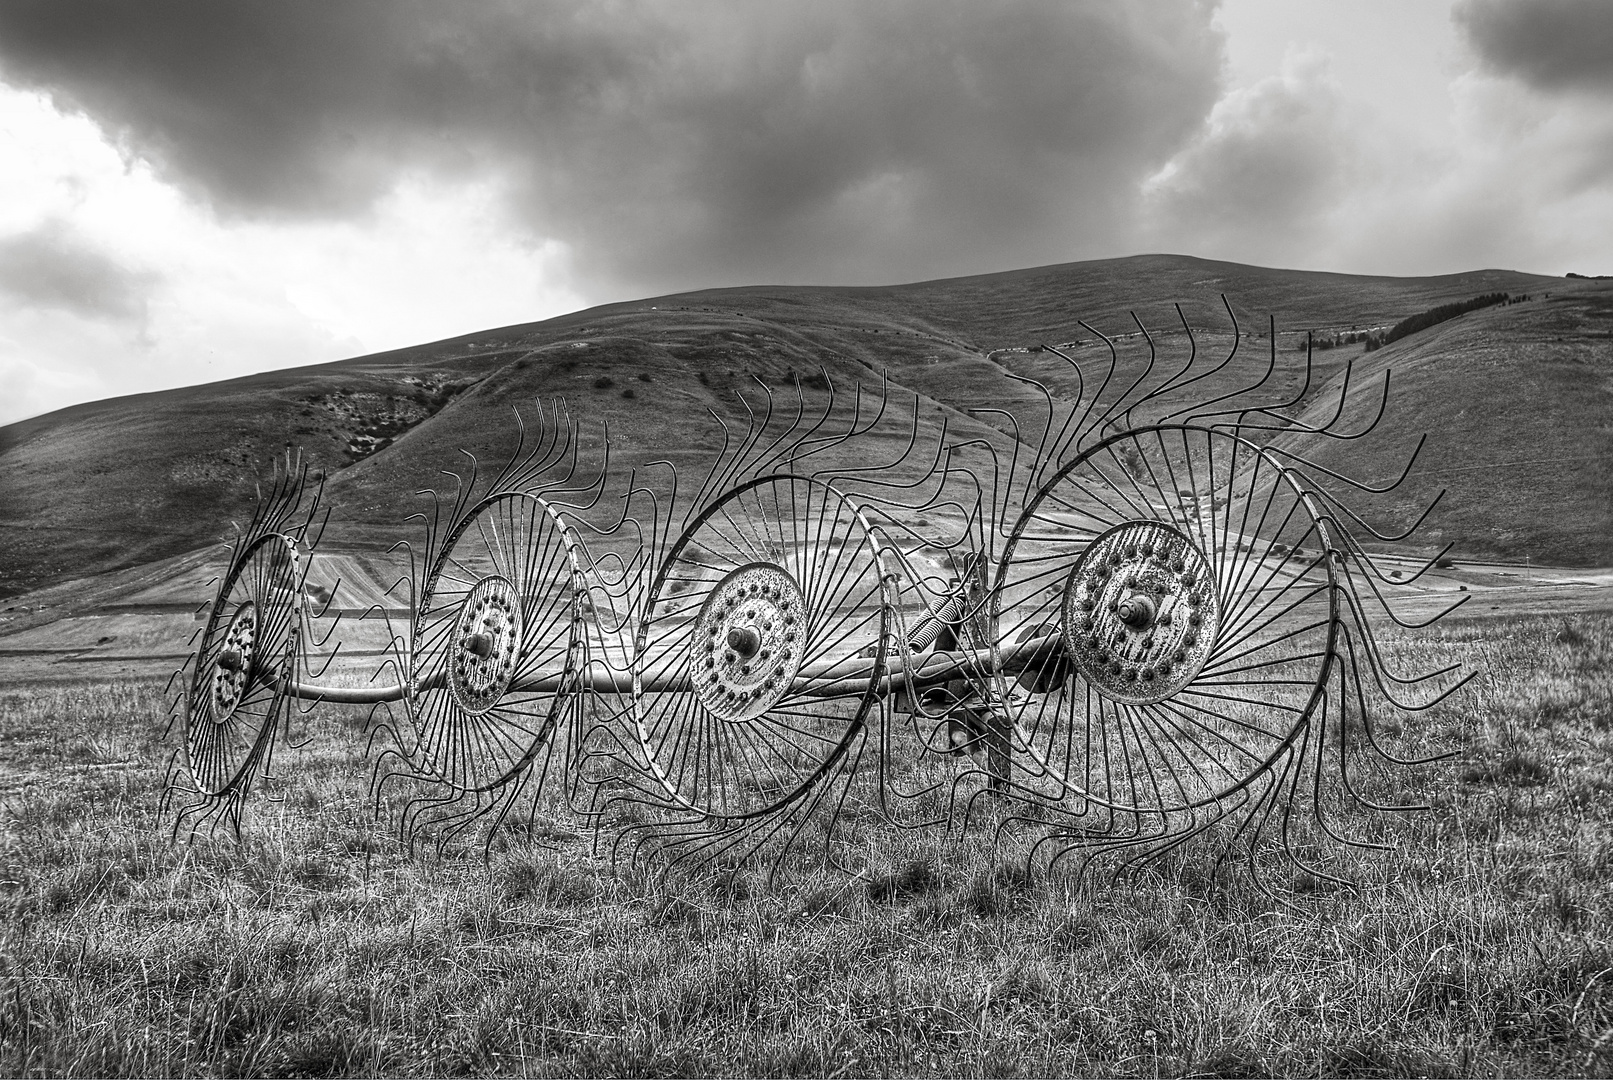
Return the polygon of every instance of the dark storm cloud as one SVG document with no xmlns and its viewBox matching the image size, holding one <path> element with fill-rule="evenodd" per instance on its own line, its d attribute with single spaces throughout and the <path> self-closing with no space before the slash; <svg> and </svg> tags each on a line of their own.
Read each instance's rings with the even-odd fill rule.
<svg viewBox="0 0 1613 1080">
<path fill-rule="evenodd" d="M 984 0 L 794 3 L 463 3 L 373 2 L 72 4 L 41 0 L 0 4 L 0 72 L 8 81 L 42 88 L 98 120 L 129 148 L 228 214 L 342 217 L 362 210 L 408 169 L 502 180 L 514 211 L 534 232 L 572 242 L 580 270 L 618 286 L 651 287 L 758 280 L 876 280 L 929 276 L 1107 253 L 1126 245 L 1137 186 L 1196 129 L 1217 97 L 1221 43 L 1202 0 L 996 2 Z"/>
<path fill-rule="evenodd" d="M 29 306 L 54 308 L 93 318 L 128 319 L 142 317 L 146 304 L 145 295 L 153 280 L 152 274 L 132 270 L 92 247 L 59 222 L 49 222 L 32 230 L 0 239 L 0 291 Z"/>
<path fill-rule="evenodd" d="M 1454 16 L 1487 64 L 1501 73 L 1516 76 L 1537 87 L 1545 90 L 1584 89 L 1613 91 L 1613 4 L 1605 0 L 1468 0 L 1457 7 Z"/>
</svg>

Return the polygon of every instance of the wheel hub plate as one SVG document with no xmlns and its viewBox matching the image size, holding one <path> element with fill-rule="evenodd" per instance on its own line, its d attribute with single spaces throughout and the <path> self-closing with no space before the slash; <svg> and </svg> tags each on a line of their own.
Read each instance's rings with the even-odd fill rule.
<svg viewBox="0 0 1613 1080">
<path fill-rule="evenodd" d="M 1126 522 L 1106 532 L 1085 549 L 1075 563 L 1066 582 L 1063 603 L 1063 633 L 1068 654 L 1085 679 L 1104 696 L 1123 704 L 1148 704 L 1169 698 L 1190 683 L 1204 666 L 1220 629 L 1221 609 L 1210 565 L 1198 547 L 1177 529 L 1159 522 Z"/>
<path fill-rule="evenodd" d="M 732 570 L 712 590 L 698 614 L 691 642 L 695 688 L 701 704 L 726 722 L 744 721 L 765 713 L 785 695 L 801 665 L 805 632 L 805 601 L 799 585 L 788 571 L 773 563 L 752 563 Z"/>
<path fill-rule="evenodd" d="M 453 633 L 453 658 L 449 679 L 450 692 L 464 709 L 472 713 L 485 712 L 501 699 L 515 674 L 521 631 L 521 617 L 519 595 L 514 583 L 502 576 L 494 575 L 481 580 L 465 597 Z"/>
<path fill-rule="evenodd" d="M 212 719 L 221 724 L 231 716 L 245 693 L 251 677 L 255 652 L 257 628 L 257 609 L 253 601 L 247 600 L 238 605 L 220 642 L 211 682 Z"/>
</svg>

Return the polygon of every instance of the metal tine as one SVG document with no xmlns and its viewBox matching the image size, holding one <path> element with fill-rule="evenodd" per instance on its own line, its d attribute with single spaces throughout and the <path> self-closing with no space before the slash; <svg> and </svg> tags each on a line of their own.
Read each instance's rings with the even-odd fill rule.
<svg viewBox="0 0 1613 1080">
<path fill-rule="evenodd" d="M 1370 629 L 1356 604 L 1351 601 L 1351 616 L 1362 636 L 1363 643 L 1367 650 L 1374 682 L 1387 701 L 1397 709 L 1408 712 L 1425 711 L 1452 694 L 1477 673 L 1471 672 L 1464 674 L 1454 682 L 1437 691 L 1434 697 L 1420 703 L 1407 702 L 1396 697 L 1388 684 L 1392 682 L 1402 687 L 1415 687 L 1451 674 L 1460 668 L 1454 664 L 1416 677 L 1401 679 L 1390 670 Z"/>
<path fill-rule="evenodd" d="M 1403 766 L 1419 766 L 1447 760 L 1459 754 L 1458 750 L 1445 751 L 1418 758 L 1403 758 L 1392 753 L 1377 741 L 1375 729 L 1366 699 L 1365 685 L 1360 675 L 1361 661 L 1357 658 L 1355 640 L 1350 628 L 1345 626 L 1343 636 L 1349 655 L 1351 677 L 1355 685 L 1355 695 L 1360 711 L 1362 726 L 1374 751 L 1392 764 Z M 1361 646 L 1369 669 L 1389 674 L 1375 646 L 1357 622 L 1357 630 L 1363 637 Z M 1468 672 L 1438 697 L 1412 711 L 1427 711 L 1459 689 L 1475 676 L 1477 672 Z"/>
<path fill-rule="evenodd" d="M 1270 444 L 1264 448 L 1267 452 L 1280 456 L 1308 469 L 1314 469 L 1361 491 L 1371 494 L 1384 494 L 1398 488 L 1409 475 L 1427 439 L 1427 433 L 1419 437 L 1418 442 L 1399 477 L 1385 487 L 1373 487 L 1321 465 L 1313 460 L 1301 455 Z"/>
<path fill-rule="evenodd" d="M 496 474 L 491 485 L 495 490 L 501 487 L 508 476 L 530 462 L 530 457 L 523 460 L 526 436 L 525 423 L 518 410 L 513 405 L 511 409 L 516 425 L 516 445 L 513 453 Z M 539 443 L 530 453 L 534 456 L 543 449 L 542 444 L 544 430 L 540 422 Z M 540 409 L 540 421 L 542 416 Z"/>
<path fill-rule="evenodd" d="M 1405 629 L 1423 629 L 1438 622 L 1453 611 L 1467 602 L 1471 597 L 1465 596 L 1457 600 L 1448 607 L 1421 622 L 1413 622 L 1401 618 L 1388 602 L 1369 576 L 1363 574 L 1363 580 L 1366 581 L 1386 615 L 1399 626 Z M 1359 591 L 1354 588 L 1354 579 L 1346 572 L 1346 577 L 1352 592 L 1359 596 Z M 1361 558 L 1358 554 L 1354 558 Z"/>
<path fill-rule="evenodd" d="M 1160 422 L 1186 414 L 1185 422 L 1189 424 L 1199 424 L 1211 417 L 1237 414 L 1250 408 L 1246 406 L 1232 409 L 1218 410 L 1209 410 L 1204 407 L 1258 392 L 1270 380 L 1276 369 L 1276 349 L 1274 333 L 1270 345 L 1268 367 L 1255 382 L 1211 399 L 1169 414 Z M 1240 331 L 1233 315 L 1233 332 L 1236 336 Z M 1309 379 L 1309 367 L 1307 367 L 1307 387 Z"/>
<path fill-rule="evenodd" d="M 1085 401 L 1080 421 L 1076 424 L 1077 435 L 1074 449 L 1079 454 L 1086 439 L 1094 433 L 1095 425 L 1088 423 L 1093 410 L 1112 380 L 1118 365 L 1118 352 L 1113 341 L 1083 320 L 1078 320 L 1078 324 L 1104 342 L 1110 353 L 1110 360 L 1102 382 L 1090 398 Z"/>
<path fill-rule="evenodd" d="M 767 410 L 760 423 L 758 423 L 756 413 L 743 393 L 736 391 L 735 396 L 747 413 L 747 431 L 725 468 L 715 486 L 720 490 L 725 490 L 731 486 L 734 477 L 742 473 L 746 457 L 761 440 L 772 415 L 773 401 L 771 394 L 767 393 Z"/>
<path fill-rule="evenodd" d="M 1033 488 L 1037 483 L 1041 473 L 1051 462 L 1051 458 L 1048 454 L 1048 441 L 1052 426 L 1055 410 L 1052 394 L 1044 383 L 1036 379 L 1015 374 L 1005 368 L 1002 373 L 1012 380 L 1033 386 L 1038 390 L 1044 399 L 1045 409 L 1042 431 L 1032 458 L 1033 465 L 1026 483 L 1026 488 Z M 1015 443 L 1018 444 L 1020 440 L 1016 422 Z"/>
<path fill-rule="evenodd" d="M 1174 307 L 1188 340 L 1189 346 L 1188 356 L 1180 369 L 1155 388 L 1151 389 L 1127 410 L 1126 427 L 1133 427 L 1131 413 L 1149 402 L 1160 398 L 1178 387 L 1177 381 L 1190 373 L 1196 361 L 1197 344 L 1195 336 L 1183 312 L 1180 303 L 1175 303 Z"/>
<path fill-rule="evenodd" d="M 1302 384 L 1291 399 L 1275 405 L 1246 408 L 1237 411 L 1237 418 L 1233 426 L 1234 433 L 1240 435 L 1246 430 L 1270 430 L 1267 426 L 1249 424 L 1246 418 L 1251 414 L 1271 416 L 1288 422 L 1289 426 L 1281 430 L 1303 430 L 1304 426 L 1292 427 L 1299 422 L 1281 414 L 1279 410 L 1295 407 L 1302 404 L 1313 379 L 1313 366 L 1311 332 L 1307 331 L 1307 342 L 1304 378 Z M 1276 340 L 1275 317 L 1269 317 L 1268 336 L 1272 363 L 1275 367 Z M 1343 389 L 1340 396 L 1339 410 L 1342 411 L 1344 393 L 1348 387 L 1353 360 L 1347 362 Z"/>
<path fill-rule="evenodd" d="M 1330 492 L 1306 477 L 1307 482 L 1311 485 L 1308 490 L 1342 513 L 1362 529 L 1378 540 L 1389 543 L 1399 542 L 1409 537 L 1425 520 L 1442 499 L 1445 493 L 1443 488 L 1406 530 L 1396 535 L 1385 534 L 1376 529 Z M 1336 526 L 1343 527 L 1343 523 L 1329 516 Z M 1305 475 L 1296 469 L 1292 471 L 1297 475 Z"/>
<path fill-rule="evenodd" d="M 1363 437 L 1371 432 L 1382 418 L 1387 401 L 1388 380 L 1386 375 L 1384 390 L 1376 416 L 1364 429 L 1357 433 L 1346 435 L 1334 431 L 1333 426 L 1341 418 L 1353 374 L 1354 359 L 1347 362 L 1334 413 L 1323 425 L 1313 425 L 1302 423 L 1298 418 L 1283 416 L 1267 409 L 1250 410 L 1257 414 L 1265 414 L 1284 423 L 1273 425 L 1262 425 L 1249 423 L 1240 418 L 1240 426 L 1248 430 L 1274 430 L 1302 434 L 1313 434 L 1323 436 L 1339 441 L 1352 441 Z"/>
<path fill-rule="evenodd" d="M 958 476 L 966 476 L 975 494 L 975 505 L 990 510 L 989 527 L 985 529 L 982 539 L 1006 528 L 1005 518 L 1008 512 L 1008 494 L 1002 490 L 1002 464 L 998 448 L 983 439 L 976 438 L 953 443 L 945 447 L 943 469 L 948 479 Z M 963 449 L 977 447 L 983 450 L 990 463 L 991 478 L 989 486 L 971 464 L 953 464 L 961 458 Z"/>
<path fill-rule="evenodd" d="M 543 402 L 539 401 L 537 412 L 538 428 L 534 447 L 523 459 L 520 454 L 524 433 L 524 422 L 519 409 L 512 405 L 518 428 L 517 450 L 492 485 L 492 490 L 525 488 L 536 477 L 546 473 L 569 455 L 573 471 L 576 467 L 576 438 L 580 424 L 571 419 L 564 398 L 551 399 L 550 407 L 553 417 L 545 417 Z M 569 481 L 562 481 L 552 486 L 562 487 Z"/>
<path fill-rule="evenodd" d="M 1330 756 L 1325 749 L 1320 749 L 1313 760 L 1312 774 L 1311 810 L 1314 818 L 1324 834 L 1337 843 L 1357 849 L 1381 851 L 1394 850 L 1391 844 L 1352 837 L 1332 827 L 1324 811 L 1325 803 L 1323 784 Z M 1355 802 L 1363 806 L 1372 805 L 1355 791 L 1349 777 L 1349 717 L 1346 704 L 1347 696 L 1341 669 L 1337 674 L 1340 680 L 1339 693 L 1340 703 L 1337 727 L 1337 749 L 1331 758 L 1337 762 L 1339 783 Z M 1321 714 L 1323 718 L 1317 737 L 1319 747 L 1326 747 L 1328 738 L 1327 721 L 1328 712 L 1324 709 Z M 1407 807 L 1396 807 L 1395 812 L 1403 812 Z"/>
<path fill-rule="evenodd" d="M 1040 347 L 1063 360 L 1073 372 L 1077 381 L 1074 403 L 1066 412 L 1060 428 L 1044 458 L 1033 471 L 1027 486 L 1031 487 L 1038 486 L 1046 469 L 1059 467 L 1065 460 L 1071 440 L 1079 437 L 1080 429 L 1070 430 L 1085 395 L 1085 377 L 1075 360 L 1054 346 L 1044 344 Z"/>
<path fill-rule="evenodd" d="M 732 441 L 732 434 L 728 425 L 718 413 L 708 407 L 707 412 L 721 428 L 723 435 L 722 446 L 714 457 L 705 477 L 689 505 L 693 507 L 700 507 L 722 490 L 718 479 L 719 471 L 729 451 Z M 647 463 L 647 465 L 665 465 L 674 469 L 673 463 L 667 460 L 661 459 Z M 673 509 L 677 505 L 675 501 L 668 505 Z"/>
<path fill-rule="evenodd" d="M 1128 311 L 1138 329 L 1143 335 L 1149 349 L 1149 359 L 1143 371 L 1132 384 L 1117 397 L 1095 423 L 1095 433 L 1101 439 L 1117 413 L 1125 418 L 1125 427 L 1130 428 L 1130 415 L 1133 405 L 1130 401 L 1131 396 L 1148 378 L 1152 374 L 1157 358 L 1157 351 L 1153 339 L 1134 311 Z"/>
<path fill-rule="evenodd" d="M 993 471 L 993 481 L 991 487 L 994 494 L 993 502 L 1002 506 L 997 523 L 999 536 L 1005 540 L 1008 536 L 1008 499 L 995 499 L 996 493 L 1003 492 L 1002 476 L 1007 475 L 1007 495 L 1011 496 L 1018 471 L 1019 455 L 1022 444 L 1019 435 L 1018 419 L 1012 414 L 996 408 L 981 407 L 969 410 L 971 415 L 996 415 L 1004 417 L 1013 429 L 1013 447 L 1008 468 L 1001 471 L 996 448 L 984 440 L 979 438 L 962 441 L 953 445 L 952 450 L 975 445 L 989 450 Z"/>
<path fill-rule="evenodd" d="M 811 478 L 831 485 L 841 481 L 855 481 L 860 489 L 863 484 L 889 488 L 918 486 L 928 479 L 927 475 L 912 483 L 880 480 L 880 474 L 896 471 L 908 460 L 917 446 L 918 432 L 918 409 L 919 397 L 915 392 L 912 417 L 907 444 L 894 460 L 861 466 L 826 467 L 809 474 Z M 940 441 L 936 449 L 939 456 Z"/>
<path fill-rule="evenodd" d="M 803 443 L 803 448 L 793 460 L 801 460 L 838 447 L 873 430 L 885 413 L 888 395 L 888 381 L 882 377 L 879 406 L 867 424 L 859 430 L 858 425 L 861 421 L 863 392 L 861 384 L 854 385 L 854 402 L 851 421 L 846 430 L 838 434 L 817 439 L 814 445 L 808 446 Z"/>
<path fill-rule="evenodd" d="M 1460 664 L 1454 664 L 1419 675 L 1401 677 L 1389 668 L 1379 647 L 1359 595 L 1346 571 L 1347 587 L 1345 597 L 1352 619 L 1360 630 L 1364 644 L 1369 648 L 1375 671 L 1401 686 L 1416 686 L 1460 670 Z M 1408 627 L 1412 629 L 1422 629 L 1432 622 Z"/>
<path fill-rule="evenodd" d="M 672 511 L 679 505 L 677 497 L 680 475 L 675 465 L 671 461 L 659 460 L 645 463 L 643 470 L 664 466 L 670 476 L 670 489 L 667 501 L 667 511 L 663 514 L 660 500 L 653 489 L 641 485 L 635 486 L 631 484 L 624 498 L 624 514 L 635 496 L 641 495 L 650 501 L 651 528 L 650 533 L 651 543 L 644 552 L 644 569 L 656 562 L 660 553 L 671 545 L 671 530 L 674 524 Z"/>
<path fill-rule="evenodd" d="M 531 466 L 518 485 L 511 483 L 510 489 L 550 495 L 580 494 L 586 495 L 598 481 L 586 481 L 577 486 L 572 486 L 579 467 L 580 448 L 577 437 L 580 432 L 580 424 L 568 420 L 563 426 L 557 421 L 554 426 L 555 434 L 552 451 L 540 462 Z M 565 475 L 550 477 L 539 483 L 536 479 L 546 472 L 554 470 L 562 461 L 566 462 Z M 504 486 L 496 483 L 490 491 L 498 491 Z"/>
<path fill-rule="evenodd" d="M 937 482 L 938 491 L 944 485 L 945 479 L 940 469 L 949 422 L 943 418 L 941 429 L 935 441 L 934 455 L 929 466 L 917 480 L 883 480 L 878 477 L 879 467 L 873 466 L 848 471 L 842 475 L 858 480 L 858 492 L 870 498 L 878 498 L 874 490 L 864 491 L 864 487 L 889 491 L 913 490 L 921 487 L 933 480 Z M 919 396 L 914 394 L 914 422 L 911 429 L 908 447 L 897 461 L 898 465 L 905 461 L 917 444 L 917 415 Z M 874 475 L 866 477 L 858 475 L 865 472 Z"/>
<path fill-rule="evenodd" d="M 781 432 L 762 450 L 739 471 L 746 475 L 759 476 L 773 470 L 780 461 L 789 457 L 789 448 L 800 439 L 800 426 L 805 416 L 805 403 L 797 378 L 796 385 L 796 414 L 794 419 L 785 424 Z M 752 378 L 768 397 L 768 417 L 770 421 L 775 408 L 774 393 L 771 387 L 753 374 Z"/>
<path fill-rule="evenodd" d="M 569 509 L 580 515 L 592 510 L 602 498 L 609 475 L 612 446 L 608 423 L 601 423 L 601 461 L 591 478 L 578 486 L 570 483 L 577 471 L 581 447 L 573 440 L 566 477 L 553 478 L 540 485 L 534 485 L 529 489 L 533 493 L 541 493 L 551 504 Z M 571 438 L 575 440 L 580 433 L 580 423 L 571 428 Z"/>
<path fill-rule="evenodd" d="M 1225 294 L 1219 295 L 1233 327 L 1231 349 L 1219 363 L 1195 375 L 1191 375 L 1180 382 L 1174 381 L 1187 373 L 1196 355 L 1196 341 L 1189 327 L 1190 347 L 1189 365 L 1144 400 L 1158 399 L 1169 393 L 1179 391 L 1216 374 L 1231 364 L 1237 354 L 1240 344 L 1237 319 Z M 1187 409 L 1174 413 L 1167 413 L 1153 422 L 1157 425 L 1165 423 Z M 1185 328 L 1187 323 L 1178 306 L 1178 311 Z"/>
<path fill-rule="evenodd" d="M 1336 837 L 1320 819 L 1320 808 L 1314 795 L 1310 800 L 1302 800 L 1297 794 L 1302 771 L 1296 766 L 1289 782 L 1289 797 L 1283 801 L 1281 813 L 1283 847 L 1286 855 L 1293 866 L 1317 879 L 1328 883 L 1348 892 L 1354 892 L 1357 887 L 1355 882 L 1325 870 L 1315 863 L 1302 857 L 1293 846 L 1292 830 L 1297 806 L 1302 802 L 1309 802 L 1312 817 L 1321 824 L 1325 835 L 1342 842 L 1342 838 Z M 1302 739 L 1308 744 L 1313 734 L 1308 727 Z M 1304 763 L 1307 747 L 1302 750 L 1298 760 Z"/>
<path fill-rule="evenodd" d="M 753 470 L 759 474 L 774 470 L 788 455 L 787 440 L 791 434 L 799 432 L 805 416 L 805 403 L 798 376 L 795 380 L 796 416 L 785 428 L 783 432 L 763 451 L 759 455 Z M 768 392 L 771 400 L 771 389 L 753 374 L 752 378 Z M 777 450 L 781 445 L 786 446 L 786 450 Z"/>
<path fill-rule="evenodd" d="M 836 390 L 835 385 L 826 368 L 820 364 L 819 373 L 827 388 L 827 396 L 823 410 L 810 428 L 790 443 L 784 460 L 788 468 L 793 469 L 795 457 L 801 453 L 802 447 L 809 446 L 817 439 L 818 435 L 833 413 L 836 399 Z M 795 375 L 794 380 L 797 395 L 804 405 L 804 397 L 799 376 Z"/>
</svg>

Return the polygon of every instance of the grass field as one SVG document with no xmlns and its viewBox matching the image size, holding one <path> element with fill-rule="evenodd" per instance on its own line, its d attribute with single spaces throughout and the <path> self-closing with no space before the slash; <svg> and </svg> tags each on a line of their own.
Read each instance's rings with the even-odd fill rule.
<svg viewBox="0 0 1613 1080">
<path fill-rule="evenodd" d="M 1388 821 L 1397 851 L 1351 855 L 1360 889 L 1299 895 L 1284 907 L 1239 878 L 1210 894 L 1162 876 L 1122 886 L 1029 876 L 980 838 L 894 837 L 875 870 L 859 878 L 803 869 L 770 886 L 746 873 L 667 884 L 594 855 L 585 837 L 559 828 L 506 834 L 490 855 L 409 856 L 369 814 L 364 711 L 325 707 L 294 725 L 307 744 L 277 752 L 276 801 L 254 801 L 244 838 L 172 843 L 161 816 L 164 705 L 155 685 L 0 690 L 0 1075 L 675 1074 L 1608 1075 L 1613 1055 L 1613 615 L 1459 622 L 1389 644 L 1415 666 L 1457 658 L 1480 673 L 1456 698 L 1404 724 L 1399 749 L 1457 749 L 1450 764 L 1409 774 L 1433 810 Z"/>
</svg>

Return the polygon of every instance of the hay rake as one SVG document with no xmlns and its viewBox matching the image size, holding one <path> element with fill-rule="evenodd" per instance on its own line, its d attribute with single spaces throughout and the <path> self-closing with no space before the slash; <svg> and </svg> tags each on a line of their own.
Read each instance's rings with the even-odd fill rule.
<svg viewBox="0 0 1613 1080">
<path fill-rule="evenodd" d="M 1386 664 L 1369 612 L 1406 626 L 1386 597 L 1396 585 L 1360 540 L 1404 542 L 1428 512 L 1397 534 L 1373 526 L 1363 505 L 1398 489 L 1416 459 L 1382 485 L 1351 478 L 1302 448 L 1368 438 L 1387 411 L 1389 376 L 1360 424 L 1348 365 L 1337 389 L 1307 401 L 1314 373 L 1309 352 L 1300 389 L 1278 394 L 1275 325 L 1267 358 L 1242 376 L 1239 326 L 1228 304 L 1232 347 L 1219 359 L 1201 360 L 1196 333 L 1177 309 L 1186 357 L 1171 365 L 1139 319 L 1132 347 L 1081 323 L 1093 339 L 1077 348 L 1044 346 L 1015 378 L 1042 402 L 1031 414 L 979 408 L 972 416 L 998 432 L 953 439 L 888 389 L 847 393 L 757 388 L 739 395 L 745 426 L 721 425 L 723 445 L 692 484 L 669 459 L 613 472 L 608 434 L 587 454 L 579 425 L 556 405 L 503 469 L 484 480 L 473 457 L 423 516 L 425 542 L 400 583 L 411 617 L 371 686 L 336 689 L 305 675 L 308 612 L 301 588 L 318 495 L 293 531 L 303 485 L 283 479 L 237 542 L 177 711 L 186 733 L 172 773 L 182 824 L 200 817 L 239 825 L 242 799 L 270 761 L 277 718 L 296 700 L 375 704 L 373 797 L 411 844 L 487 826 L 484 844 L 522 807 L 576 814 L 625 857 L 676 871 L 760 862 L 777 869 L 796 850 L 845 867 L 870 858 L 870 827 L 959 831 L 982 819 L 1041 863 L 1126 874 L 1175 856 L 1206 833 L 1216 870 L 1239 858 L 1260 881 L 1268 851 L 1323 879 L 1330 845 L 1377 845 L 1335 824 L 1349 806 L 1385 811 L 1362 780 L 1375 767 L 1406 764 L 1378 736 L 1380 714 L 1426 710 L 1466 681 L 1454 668 L 1401 677 Z"/>
</svg>

